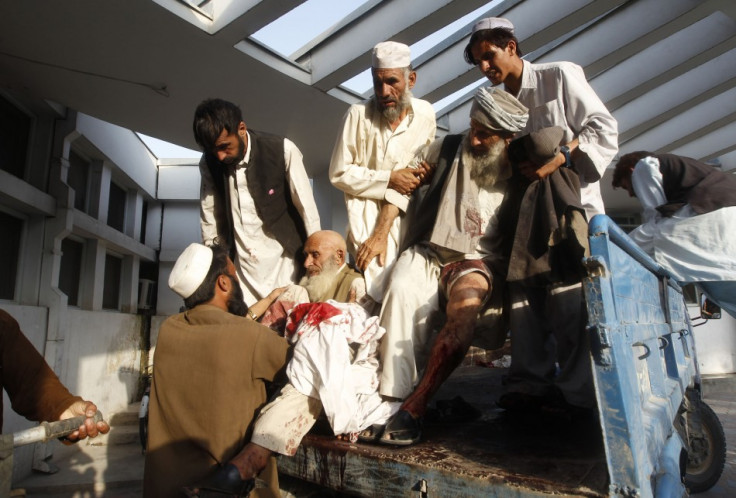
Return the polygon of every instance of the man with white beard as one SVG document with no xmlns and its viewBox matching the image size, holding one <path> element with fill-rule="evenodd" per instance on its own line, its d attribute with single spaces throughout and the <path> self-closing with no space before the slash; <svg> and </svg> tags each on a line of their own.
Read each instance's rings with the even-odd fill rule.
<svg viewBox="0 0 736 498">
<path fill-rule="evenodd" d="M 470 130 L 463 135 L 449 135 L 430 144 L 415 160 L 437 166 L 431 183 L 417 190 L 412 198 L 406 221 L 408 229 L 402 240 L 403 250 L 392 271 L 381 310 L 380 324 L 388 330 L 381 343 L 380 359 L 382 367 L 380 391 L 384 398 L 404 400 L 400 410 L 383 428 L 375 427 L 361 434 L 363 440 L 374 440 L 393 445 L 409 445 L 418 441 L 421 434 L 420 421 L 432 396 L 462 360 L 470 346 L 478 314 L 491 296 L 494 273 L 503 273 L 506 266 L 501 250 L 497 213 L 505 194 L 512 171 L 506 151 L 512 137 L 524 127 L 528 116 L 528 109 L 505 91 L 481 89 L 475 94 L 470 113 Z M 431 332 L 430 320 L 442 305 L 448 318 L 427 355 Z M 425 373 L 416 385 L 422 369 Z"/>
<path fill-rule="evenodd" d="M 421 167 L 407 168 L 419 149 L 434 140 L 436 131 L 435 112 L 430 102 L 412 97 L 411 91 L 417 77 L 411 66 L 410 50 L 407 45 L 391 41 L 377 43 L 373 50 L 371 70 L 374 94 L 368 101 L 351 105 L 345 116 L 343 126 L 337 138 L 330 163 L 329 174 L 331 183 L 345 194 L 348 222 L 346 239 L 348 250 L 355 260 L 357 268 L 364 273 L 368 295 L 379 304 L 383 297 L 385 278 L 398 254 L 400 223 L 399 210 L 387 196 L 391 191 L 408 196 L 424 181 L 428 180 L 430 172 Z"/>
<path fill-rule="evenodd" d="M 330 300 L 341 302 L 357 302 L 363 305 L 366 301 L 366 285 L 362 275 L 346 263 L 346 242 L 339 233 L 329 230 L 322 230 L 311 235 L 305 243 L 303 251 L 305 260 L 304 265 L 306 274 L 297 285 L 288 286 L 269 307 L 260 319 L 261 323 L 282 333 L 286 320 L 287 314 L 296 304 L 310 302 L 323 302 Z M 367 306 L 369 313 L 373 308 L 373 302 L 368 302 Z"/>
</svg>

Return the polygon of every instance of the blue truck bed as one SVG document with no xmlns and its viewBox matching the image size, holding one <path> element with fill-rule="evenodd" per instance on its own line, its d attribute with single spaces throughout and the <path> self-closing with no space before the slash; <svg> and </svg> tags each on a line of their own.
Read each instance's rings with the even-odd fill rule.
<svg viewBox="0 0 736 498">
<path fill-rule="evenodd" d="M 421 443 L 400 449 L 338 441 L 327 432 L 307 435 L 295 457 L 279 459 L 280 472 L 353 496 L 545 496 L 687 496 L 680 474 L 687 463 L 688 409 L 701 403 L 693 338 L 686 307 L 679 287 L 606 216 L 595 216 L 589 226 L 591 256 L 585 260 L 588 275 L 583 282 L 588 310 L 592 365 L 599 408 L 598 418 L 573 424 L 530 419 L 512 420 L 494 405 L 503 390 L 501 383 L 504 369 L 470 366 L 458 368 L 435 398 L 451 398 L 459 394 L 483 413 L 473 422 L 457 423 L 444 419 L 426 420 Z"/>
</svg>

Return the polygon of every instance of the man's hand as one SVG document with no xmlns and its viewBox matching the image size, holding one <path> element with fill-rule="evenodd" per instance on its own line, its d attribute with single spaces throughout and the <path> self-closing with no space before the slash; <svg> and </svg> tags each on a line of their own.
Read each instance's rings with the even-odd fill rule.
<svg viewBox="0 0 736 498">
<path fill-rule="evenodd" d="M 378 265 L 382 267 L 385 263 L 387 250 L 387 235 L 377 234 L 374 232 L 364 243 L 359 246 L 356 256 L 356 265 L 361 271 L 365 271 L 371 261 L 378 255 Z"/>
<path fill-rule="evenodd" d="M 275 301 L 289 286 L 288 285 L 282 287 L 276 288 L 269 293 L 268 298 L 271 302 Z"/>
<path fill-rule="evenodd" d="M 542 179 L 550 175 L 564 164 L 565 164 L 565 156 L 560 152 L 557 156 L 547 163 L 538 168 L 530 161 L 526 161 L 520 164 L 519 165 L 519 171 L 531 182 Z"/>
<path fill-rule="evenodd" d="M 415 170 L 415 174 L 420 181 L 420 185 L 425 185 L 430 183 L 437 166 L 437 164 L 432 164 L 422 161 Z"/>
<path fill-rule="evenodd" d="M 417 169 L 407 168 L 391 171 L 388 187 L 403 195 L 409 195 L 422 183 L 417 175 Z"/>
<path fill-rule="evenodd" d="M 66 437 L 67 440 L 73 442 L 84 439 L 88 437 L 93 438 L 100 434 L 107 434 L 111 428 L 104 420 L 96 423 L 92 419 L 97 411 L 97 407 L 94 403 L 87 401 L 76 401 L 65 410 L 58 419 L 63 420 L 79 416 L 85 416 L 86 418 L 83 424 L 75 431 Z"/>
</svg>

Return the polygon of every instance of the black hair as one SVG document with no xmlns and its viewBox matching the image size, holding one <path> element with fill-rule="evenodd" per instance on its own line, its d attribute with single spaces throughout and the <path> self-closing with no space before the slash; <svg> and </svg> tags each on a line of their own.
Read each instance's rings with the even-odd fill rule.
<svg viewBox="0 0 736 498">
<path fill-rule="evenodd" d="M 510 30 L 503 28 L 495 28 L 493 29 L 487 29 L 479 30 L 472 34 L 469 41 L 464 50 L 464 58 L 469 64 L 476 65 L 479 63 L 473 57 L 472 52 L 472 48 L 474 44 L 480 41 L 486 41 L 498 47 L 503 49 L 508 46 L 509 41 L 514 41 L 516 46 L 516 53 L 520 58 L 523 54 L 517 39 Z"/>
<path fill-rule="evenodd" d="M 216 282 L 219 276 L 224 274 L 230 276 L 227 272 L 228 251 L 225 246 L 216 242 L 211 248 L 213 252 L 213 258 L 208 272 L 200 286 L 188 298 L 184 299 L 184 303 L 187 309 L 191 309 L 198 305 L 209 301 L 215 296 L 215 288 Z"/>
<path fill-rule="evenodd" d="M 638 161 L 646 157 L 655 155 L 651 152 L 647 151 L 635 151 L 621 156 L 614 169 L 612 184 L 613 188 L 620 188 L 622 179 L 630 176 L 630 168 L 636 165 Z"/>
<path fill-rule="evenodd" d="M 216 141 L 224 129 L 229 134 L 235 133 L 243 120 L 240 108 L 236 105 L 230 102 L 220 99 L 214 98 L 205 100 L 199 104 L 195 112 L 193 127 L 194 136 L 197 143 L 203 150 L 208 151 L 214 147 Z"/>
</svg>

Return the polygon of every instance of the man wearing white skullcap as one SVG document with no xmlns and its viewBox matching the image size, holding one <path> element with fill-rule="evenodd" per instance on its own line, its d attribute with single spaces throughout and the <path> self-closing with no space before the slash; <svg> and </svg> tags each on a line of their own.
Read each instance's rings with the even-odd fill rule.
<svg viewBox="0 0 736 498">
<path fill-rule="evenodd" d="M 364 431 L 364 439 L 374 438 L 391 445 L 409 445 L 420 439 L 420 421 L 432 396 L 459 364 L 470 346 L 479 314 L 489 300 L 494 301 L 498 294 L 493 275 L 504 268 L 505 262 L 500 252 L 496 213 L 504 197 L 511 172 L 506 149 L 514 134 L 526 126 L 527 108 L 504 91 L 480 89 L 475 95 L 471 109 L 469 131 L 460 135 L 449 135 L 433 142 L 419 154 L 418 159 L 438 165 L 430 184 L 417 190 L 411 200 L 403 199 L 408 206 L 406 234 L 402 240 L 402 251 L 391 273 L 379 321 L 388 331 L 381 344 L 382 373 L 379 390 L 384 396 L 404 400 L 400 410 L 382 429 Z M 440 302 L 445 302 L 446 322 L 429 350 L 432 325 L 440 308 Z M 490 327 L 486 336 L 476 338 L 489 347 L 505 340 L 505 329 Z"/>
<path fill-rule="evenodd" d="M 265 382 L 271 382 L 286 365 L 289 350 L 287 342 L 269 329 L 244 316 L 247 312 L 233 262 L 229 259 L 226 248 L 216 245 L 209 247 L 195 243 L 186 248 L 177 260 L 169 278 L 169 286 L 184 299 L 187 311 L 170 317 L 161 325 L 156 346 L 154 372 L 149 409 L 149 431 L 144 474 L 144 497 L 180 497 L 182 486 L 195 484 L 234 456 L 249 441 L 253 417 L 266 402 Z M 275 460 L 271 459 L 261 476 L 270 492 L 279 494 Z M 233 483 L 239 493 L 253 483 L 237 480 Z"/>
<path fill-rule="evenodd" d="M 555 125 L 563 130 L 559 151 L 543 164 L 524 169 L 524 175 L 530 181 L 542 180 L 567 165 L 579 178 L 581 201 L 588 219 L 604 211 L 599 181 L 618 150 L 616 121 L 588 82 L 581 67 L 571 62 L 554 62 L 535 64 L 523 59 L 513 24 L 507 19 L 493 17 L 476 22 L 464 53 L 465 60 L 478 67 L 493 85 L 499 85 L 529 108 L 529 120 L 522 134 L 528 134 Z M 575 365 L 577 372 L 563 371 L 558 375 L 555 354 L 539 340 L 553 330 L 560 343 L 566 343 L 570 354 L 585 355 L 578 346 L 584 342 L 586 316 L 580 282 L 575 284 L 558 282 L 547 287 L 529 286 L 519 282 L 509 285 L 511 297 L 512 365 L 507 385 L 510 395 L 501 399 L 499 403 L 510 408 L 545 403 L 549 400 L 554 404 L 561 399 L 575 406 L 589 407 L 594 403 L 591 374 L 585 372 L 583 362 L 569 361 L 569 365 Z M 565 353 L 558 351 L 560 357 Z"/>
<path fill-rule="evenodd" d="M 400 211 L 386 194 L 392 189 L 401 194 L 410 194 L 430 173 L 428 165 L 408 167 L 416 152 L 433 140 L 436 132 L 435 113 L 430 103 L 413 97 L 410 90 L 416 82 L 416 73 L 412 70 L 409 47 L 401 43 L 386 41 L 376 45 L 372 52 L 372 71 L 374 94 L 368 101 L 351 106 L 345 116 L 343 126 L 337 138 L 331 159 L 329 173 L 332 184 L 344 193 L 348 217 L 347 238 L 348 251 L 354 258 L 358 268 L 364 271 L 368 294 L 376 303 L 382 300 L 385 278 L 397 255 L 400 226 Z"/>
</svg>

